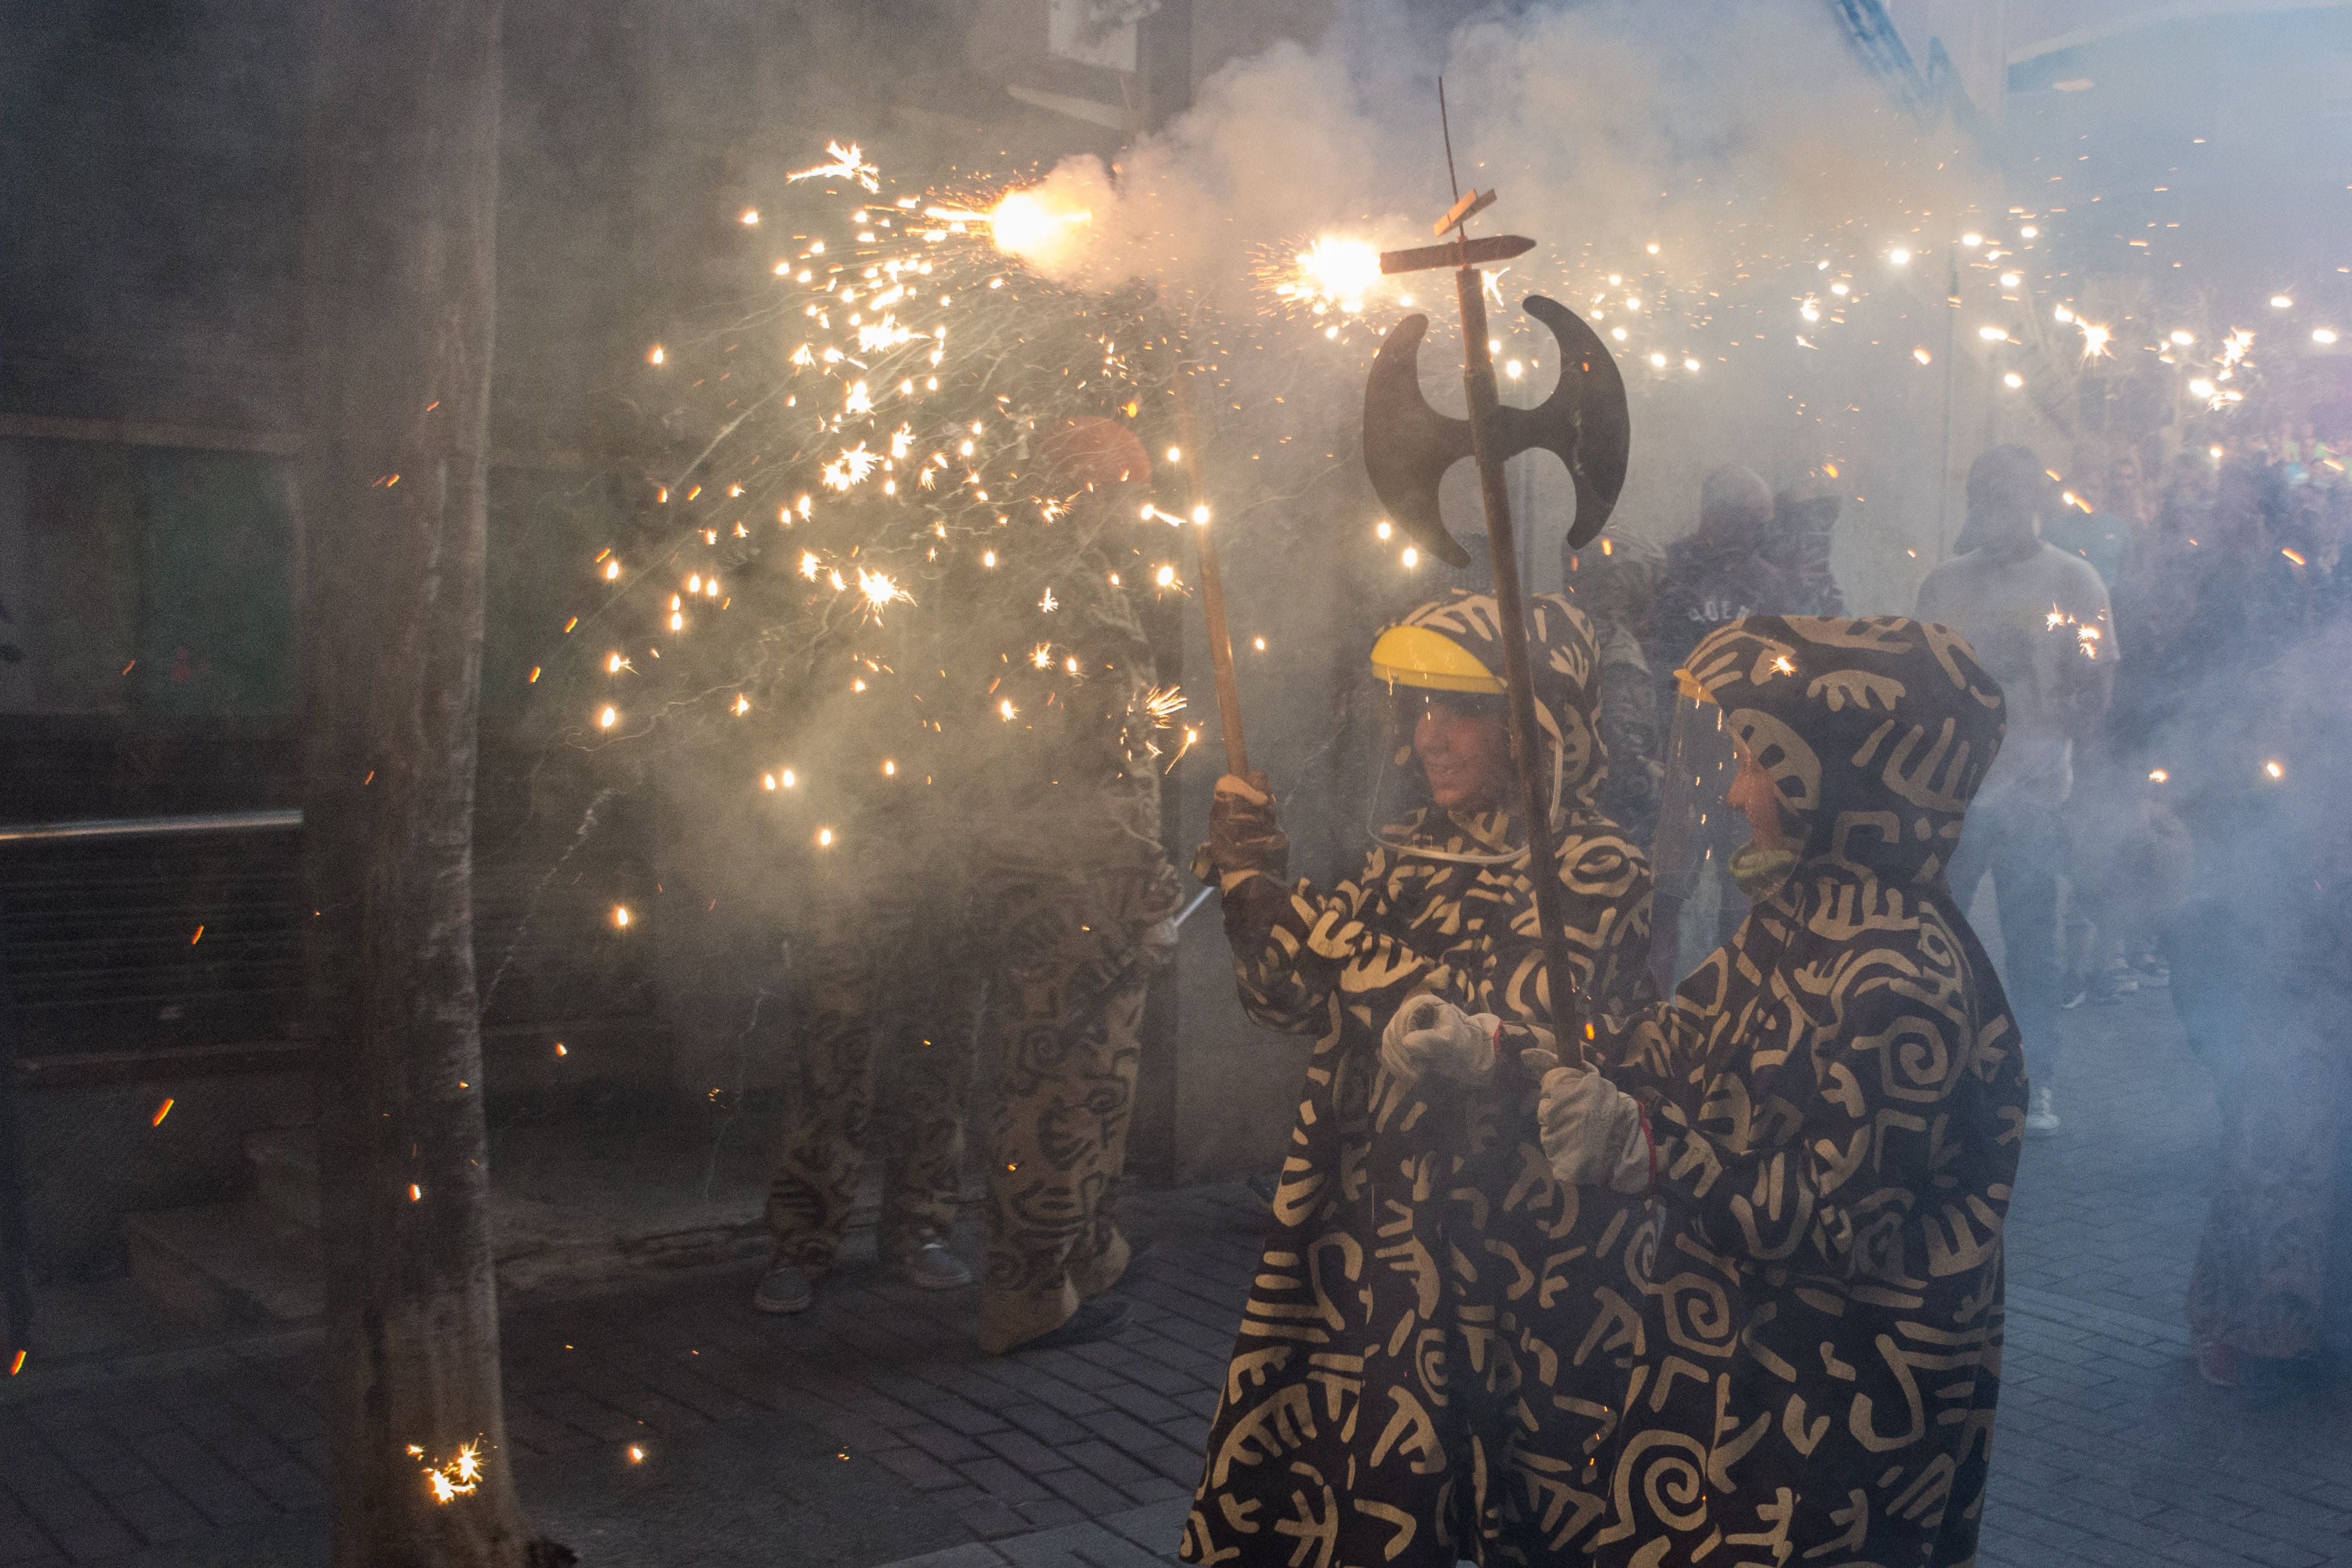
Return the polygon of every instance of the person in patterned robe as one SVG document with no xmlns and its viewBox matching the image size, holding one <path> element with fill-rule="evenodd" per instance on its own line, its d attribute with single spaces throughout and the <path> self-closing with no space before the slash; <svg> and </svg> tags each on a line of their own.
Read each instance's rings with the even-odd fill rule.
<svg viewBox="0 0 2352 1568">
<path fill-rule="evenodd" d="M 2021 1142 L 2027 1091 L 2017 1030 L 1993 970 L 1944 878 L 1969 801 L 2004 731 L 2001 692 L 1957 632 L 1913 620 L 1747 616 L 1699 642 L 1678 677 L 1689 716 L 1718 716 L 1740 758 L 1730 798 L 1756 831 L 1744 858 L 1757 903 L 1738 931 L 1591 1070 L 1548 1072 L 1540 1113 L 1555 1175 L 1564 1181 L 1643 1162 L 1654 1172 L 1652 1215 L 1631 1257 L 1642 1310 L 1591 1484 L 1570 1494 L 1577 1552 L 1596 1564 L 1964 1564 L 1974 1558 L 1992 1433 L 2002 1338 L 2002 1228 Z"/>
<path fill-rule="evenodd" d="M 1247 1303 L 1181 1551 L 1194 1564 L 1450 1567 L 1464 1554 L 1517 1563 L 1539 1555 L 1555 1477 L 1583 1474 L 1585 1447 L 1607 1412 L 1570 1392 L 1581 1368 L 1604 1364 L 1633 1320 L 1627 1294 L 1601 1283 L 1638 1217 L 1617 1194 L 1555 1181 L 1538 1141 L 1533 1078 L 1516 1064 L 1519 1048 L 1553 1041 L 1523 824 L 1514 821 L 1495 600 L 1458 591 L 1414 611 L 1378 642 L 1372 662 L 1394 697 L 1393 758 L 1425 803 L 1380 833 L 1359 874 L 1328 890 L 1286 879 L 1286 845 L 1262 780 L 1221 779 L 1209 845 L 1244 1009 L 1263 1025 L 1317 1037 L 1257 1276 Z M 1575 976 L 1588 1010 L 1615 1016 L 1646 1005 L 1650 880 L 1643 857 L 1592 804 L 1606 768 L 1596 729 L 1598 653 L 1586 618 L 1555 595 L 1531 605 L 1539 741 L 1560 833 L 1557 865 Z M 1412 1027 L 1443 998 L 1466 1027 L 1440 1041 Z"/>
</svg>

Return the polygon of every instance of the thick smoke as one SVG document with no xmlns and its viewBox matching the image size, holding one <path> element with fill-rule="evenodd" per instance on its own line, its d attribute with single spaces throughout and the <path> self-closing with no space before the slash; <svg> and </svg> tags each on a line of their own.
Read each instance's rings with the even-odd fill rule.
<svg viewBox="0 0 2352 1568">
<path fill-rule="evenodd" d="M 1031 256 L 1040 271 L 1094 287 L 1146 276 L 1233 316 L 1265 308 L 1267 294 L 1248 270 L 1329 233 L 1391 246 L 1431 244 L 1430 222 L 1450 200 L 1435 92 L 1443 70 L 1461 185 L 1501 191 L 1479 231 L 1525 233 L 1540 246 L 1499 278 L 1506 299 L 1541 291 L 1568 301 L 1612 338 L 1635 402 L 1635 463 L 1620 526 L 1669 537 L 1689 526 L 1699 475 L 1720 461 L 1748 461 L 1780 486 L 1822 480 L 1825 462 L 1844 476 L 1847 564 L 1867 608 L 1906 610 L 1912 582 L 1934 562 L 1937 451 L 1920 449 L 1940 424 L 1944 371 L 1921 365 L 1945 352 L 1944 249 L 1975 218 L 1968 203 L 1998 188 L 1941 133 L 1923 131 L 1861 67 L 1822 6 L 1776 2 L 1708 10 L 1703 27 L 1682 7 L 1612 5 L 1480 18 L 1437 40 L 1419 37 L 1393 5 L 1349 5 L 1314 48 L 1286 43 L 1230 67 L 1202 88 L 1196 109 L 1108 166 L 1091 156 L 1065 160 L 1036 191 L 1047 209 L 1091 214 L 1068 241 Z M 1433 402 L 1458 408 L 1457 353 L 1441 305 L 1423 369 Z M 1512 353 L 1530 361 L 1524 402 L 1549 386 L 1540 334 L 1513 308 L 1495 317 Z M 1344 415 L 1376 335 L 1358 331 L 1327 368 Z M 1375 289 L 1364 305 L 1376 328 L 1402 315 L 1412 279 Z M 1565 506 L 1549 474 L 1528 478 L 1540 507 Z M 1422 277 L 1420 307 L 1448 294 L 1441 277 Z M 1916 267 L 1889 262 L 1897 248 L 1919 252 Z"/>
</svg>

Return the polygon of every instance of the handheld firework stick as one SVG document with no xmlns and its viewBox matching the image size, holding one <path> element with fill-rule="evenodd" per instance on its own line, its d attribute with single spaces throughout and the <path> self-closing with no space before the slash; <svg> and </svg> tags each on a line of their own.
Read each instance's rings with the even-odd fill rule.
<svg viewBox="0 0 2352 1568">
<path fill-rule="evenodd" d="M 1237 682 L 1217 556 L 1200 467 L 1198 422 L 1189 376 L 1180 371 L 1174 384 L 1181 460 L 1187 476 L 1191 501 L 1190 515 L 1199 552 L 1201 590 L 1228 773 L 1247 779 L 1249 768 L 1241 721 Z"/>
<path fill-rule="evenodd" d="M 1491 356 L 1480 263 L 1522 254 L 1534 243 L 1518 235 L 1470 239 L 1466 221 L 1495 200 L 1492 191 L 1459 197 L 1435 229 L 1455 235 L 1449 244 L 1381 255 L 1384 275 L 1453 267 L 1465 343 L 1465 382 L 1470 418 L 1454 419 L 1433 410 L 1420 389 L 1417 357 L 1429 318 L 1415 313 L 1390 331 L 1375 359 L 1366 390 L 1363 442 L 1368 476 L 1393 519 L 1423 547 L 1455 567 L 1468 565 L 1470 555 L 1444 526 L 1438 498 L 1442 476 L 1465 456 L 1474 459 L 1478 472 L 1497 604 L 1504 634 L 1510 747 L 1528 834 L 1529 873 L 1541 933 L 1553 1027 L 1562 1058 L 1581 1060 L 1586 1031 L 1575 994 L 1556 874 L 1557 838 L 1537 771 L 1537 734 L 1525 602 L 1504 467 L 1508 458 L 1527 450 L 1549 450 L 1566 465 L 1578 504 L 1569 541 L 1580 548 L 1601 531 L 1623 485 L 1631 438 L 1624 385 L 1611 355 L 1586 322 L 1553 300 L 1530 296 L 1524 308 L 1552 331 L 1560 350 L 1559 384 L 1540 406 L 1526 410 L 1500 406 Z"/>
</svg>

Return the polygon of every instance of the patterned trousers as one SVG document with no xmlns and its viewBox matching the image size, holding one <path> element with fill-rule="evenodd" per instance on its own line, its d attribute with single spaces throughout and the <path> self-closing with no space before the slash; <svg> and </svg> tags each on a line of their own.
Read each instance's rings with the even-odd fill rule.
<svg viewBox="0 0 2352 1568">
<path fill-rule="evenodd" d="M 801 1030 L 782 1144 L 765 1208 L 773 1260 L 824 1272 L 833 1265 L 856 1198 L 880 1078 L 887 1160 L 877 1242 L 884 1258 L 902 1258 L 928 1242 L 947 1240 L 953 1228 L 961 1186 L 966 1111 L 972 1072 L 982 977 L 955 957 L 961 946 L 938 906 L 909 901 L 864 904 L 854 921 L 829 923 L 800 947 Z"/>
<path fill-rule="evenodd" d="M 999 883 L 989 899 L 1001 956 L 990 988 L 990 1063 L 995 1094 L 979 1343 L 989 1354 L 1001 1354 L 1060 1326 L 1084 1301 L 1111 1288 L 1125 1272 L 1131 1252 L 1114 1220 L 1140 1055 L 1139 1030 L 1150 977 L 1173 946 L 1174 877 L 1164 863 L 1155 872 Z"/>
</svg>

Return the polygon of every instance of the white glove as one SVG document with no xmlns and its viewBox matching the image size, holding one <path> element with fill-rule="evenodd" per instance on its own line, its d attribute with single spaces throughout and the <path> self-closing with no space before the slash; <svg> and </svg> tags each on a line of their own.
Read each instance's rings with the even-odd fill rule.
<svg viewBox="0 0 2352 1568">
<path fill-rule="evenodd" d="M 1643 1129 L 1639 1103 L 1591 1067 L 1561 1067 L 1553 1053 L 1534 1049 L 1522 1053 L 1522 1064 L 1530 1071 L 1542 1071 L 1538 1115 L 1542 1145 L 1557 1180 L 1576 1185 L 1605 1185 L 1621 1195 L 1643 1192 L 1651 1178 L 1650 1146 Z"/>
<path fill-rule="evenodd" d="M 1409 1082 L 1427 1073 L 1468 1084 L 1483 1083 L 1494 1075 L 1498 1019 L 1491 1014 L 1470 1015 L 1437 995 L 1423 992 L 1407 998 L 1382 1032 L 1381 1061 L 1391 1074 Z"/>
</svg>

